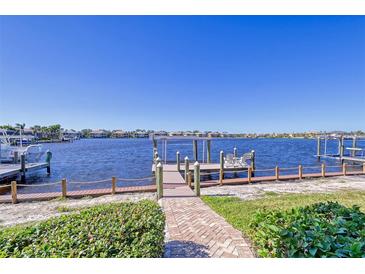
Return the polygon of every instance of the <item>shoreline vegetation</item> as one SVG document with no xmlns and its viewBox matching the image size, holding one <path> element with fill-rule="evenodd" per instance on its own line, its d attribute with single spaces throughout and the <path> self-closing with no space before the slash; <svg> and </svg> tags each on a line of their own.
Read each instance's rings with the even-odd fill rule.
<svg viewBox="0 0 365 274">
<path fill-rule="evenodd" d="M 16 257 L 21 258 L 89 258 L 93 257 L 100 258 L 149 258 L 162 257 L 164 249 L 164 239 L 165 217 L 160 207 L 156 202 L 149 200 L 143 200 L 136 202 L 123 202 L 98 205 L 82 209 L 62 208 L 69 213 L 32 224 L 26 224 L 0 229 L 0 258 Z"/>
<path fill-rule="evenodd" d="M 329 132 L 317 131 L 282 133 L 233 133 L 213 131 L 201 131 L 197 130 L 179 131 L 172 131 L 136 129 L 131 131 L 119 129 L 110 130 L 102 129 L 85 129 L 79 130 L 69 129 L 65 129 L 59 124 L 44 126 L 36 125 L 26 128 L 24 122 L 23 124 L 7 125 L 0 125 L 0 128 L 7 133 L 8 137 L 17 136 L 18 140 L 21 135 L 23 139 L 26 139 L 33 143 L 67 142 L 84 138 L 148 138 L 152 134 L 163 136 L 192 136 L 199 137 L 222 138 L 245 138 L 249 139 L 266 138 L 308 139 L 314 139 L 324 134 L 331 136 L 345 135 L 350 136 L 358 136 L 365 135 L 365 132 L 360 130 L 348 132 L 344 131 L 333 131 Z"/>
<path fill-rule="evenodd" d="M 256 252 L 259 257 L 335 257 L 339 258 L 346 257 L 363 257 L 365 253 L 365 246 L 363 242 L 365 213 L 364 191 L 348 190 L 329 193 L 302 193 L 292 194 L 268 193 L 263 197 L 251 200 L 243 200 L 237 197 L 207 196 L 202 197 L 203 201 L 235 228 L 239 230 L 250 239 Z"/>
</svg>

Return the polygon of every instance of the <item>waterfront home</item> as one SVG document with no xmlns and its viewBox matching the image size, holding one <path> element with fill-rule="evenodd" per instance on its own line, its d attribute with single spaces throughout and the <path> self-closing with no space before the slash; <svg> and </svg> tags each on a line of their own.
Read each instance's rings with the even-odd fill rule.
<svg viewBox="0 0 365 274">
<path fill-rule="evenodd" d="M 62 139 L 65 140 L 75 140 L 80 139 L 81 135 L 81 132 L 77 131 L 73 129 L 68 130 L 67 128 L 67 130 L 63 130 L 62 135 Z"/>
<path fill-rule="evenodd" d="M 161 136 L 168 136 L 168 132 L 166 131 L 157 131 L 153 133 L 150 133 L 156 135 Z"/>
<path fill-rule="evenodd" d="M 173 131 L 175 132 L 171 132 L 170 131 L 169 136 L 187 136 L 183 134 L 185 133 L 181 131 Z"/>
<path fill-rule="evenodd" d="M 147 138 L 149 137 L 149 133 L 143 130 L 144 131 L 136 131 L 133 133 L 133 137 L 136 138 Z"/>
<path fill-rule="evenodd" d="M 126 131 L 120 129 L 118 130 L 113 130 L 111 134 L 112 137 L 115 138 L 126 138 L 130 137 L 130 133 Z"/>
<path fill-rule="evenodd" d="M 183 133 L 183 136 L 195 136 L 194 132 L 190 131 L 187 131 Z"/>
<path fill-rule="evenodd" d="M 103 129 L 95 129 L 97 130 L 92 130 L 90 133 L 90 137 L 93 138 L 106 138 L 110 136 L 108 135 L 110 135 L 108 131 Z"/>
<path fill-rule="evenodd" d="M 218 132 L 209 132 L 208 135 L 208 137 L 213 138 L 215 138 L 220 137 L 220 133 Z"/>
</svg>

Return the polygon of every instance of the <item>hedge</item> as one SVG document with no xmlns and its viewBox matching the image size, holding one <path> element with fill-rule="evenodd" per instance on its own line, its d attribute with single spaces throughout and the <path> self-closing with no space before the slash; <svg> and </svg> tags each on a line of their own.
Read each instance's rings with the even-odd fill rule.
<svg viewBox="0 0 365 274">
<path fill-rule="evenodd" d="M 257 232 L 253 235 L 253 240 L 257 248 L 258 255 L 265 257 L 365 257 L 365 214 L 359 210 L 359 207 L 355 206 L 348 208 L 336 202 L 328 202 L 324 203 L 318 203 L 308 206 L 295 208 L 291 210 L 284 211 L 274 210 L 263 210 L 255 214 L 250 227 Z"/>
<path fill-rule="evenodd" d="M 97 257 L 101 258 L 120 257 L 126 258 L 131 257 L 159 257 L 163 256 L 165 219 L 161 208 L 154 202 L 145 200 L 137 203 L 128 202 L 97 206 L 81 210 L 75 213 L 64 215 L 31 225 L 6 228 L 0 231 L 0 257 L 36 257 L 40 258 L 61 257 Z"/>
</svg>

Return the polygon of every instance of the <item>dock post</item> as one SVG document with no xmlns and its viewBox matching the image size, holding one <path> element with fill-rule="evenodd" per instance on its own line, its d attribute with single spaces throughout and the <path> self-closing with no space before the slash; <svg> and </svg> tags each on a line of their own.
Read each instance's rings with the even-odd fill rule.
<svg viewBox="0 0 365 274">
<path fill-rule="evenodd" d="M 251 160 L 250 165 L 252 169 L 252 176 L 254 176 L 254 170 L 256 169 L 255 158 L 255 150 L 251 150 Z"/>
<path fill-rule="evenodd" d="M 279 168 L 277 165 L 275 168 L 275 179 L 278 180 L 279 180 Z"/>
<path fill-rule="evenodd" d="M 252 181 L 252 167 L 248 167 L 248 174 L 247 172 L 248 183 L 251 183 Z"/>
<path fill-rule="evenodd" d="M 156 170 L 156 174 L 157 192 L 157 198 L 158 200 L 162 198 L 163 196 L 163 167 L 161 162 L 159 163 L 158 164 Z"/>
<path fill-rule="evenodd" d="M 18 202 L 17 199 L 17 183 L 16 181 L 12 181 L 11 184 L 11 191 L 12 203 L 15 204 Z"/>
<path fill-rule="evenodd" d="M 17 164 L 19 160 L 19 153 L 20 152 L 16 151 L 14 153 L 14 164 Z"/>
<path fill-rule="evenodd" d="M 341 142 L 340 151 L 340 155 L 341 161 L 344 154 L 344 136 L 341 136 Z"/>
<path fill-rule="evenodd" d="M 207 148 L 207 163 L 211 163 L 211 140 L 207 140 L 207 144 L 206 142 Z"/>
<path fill-rule="evenodd" d="M 339 137 L 338 142 L 338 151 L 337 155 L 340 156 L 341 146 L 341 142 Z"/>
<path fill-rule="evenodd" d="M 319 137 L 317 137 L 317 159 L 319 162 L 320 158 L 320 152 L 321 142 L 321 138 Z"/>
<path fill-rule="evenodd" d="M 190 170 L 188 173 L 188 185 L 190 189 L 192 185 L 192 173 Z"/>
<path fill-rule="evenodd" d="M 194 161 L 198 161 L 198 147 L 197 140 L 193 140 L 193 149 L 194 157 Z"/>
<path fill-rule="evenodd" d="M 177 170 L 179 173 L 180 171 L 180 153 L 178 150 L 176 153 Z"/>
<path fill-rule="evenodd" d="M 234 147 L 233 154 L 236 159 L 237 157 L 237 149 L 238 148 Z"/>
<path fill-rule="evenodd" d="M 50 165 L 52 157 L 52 154 L 48 149 L 46 153 L 47 170 L 47 174 L 50 174 L 51 172 L 51 165 Z"/>
<path fill-rule="evenodd" d="M 25 154 L 21 154 L 20 161 L 21 159 L 21 182 L 25 182 L 26 168 L 25 158 Z"/>
<path fill-rule="evenodd" d="M 303 169 L 302 165 L 299 165 L 298 168 L 298 175 L 299 179 L 302 179 L 303 177 Z"/>
<path fill-rule="evenodd" d="M 220 151 L 220 163 L 219 178 L 219 184 L 222 185 L 223 185 L 224 175 L 224 152 L 222 151 Z"/>
<path fill-rule="evenodd" d="M 363 163 L 363 172 L 365 175 L 365 163 Z"/>
<path fill-rule="evenodd" d="M 346 176 L 347 170 L 347 164 L 345 163 L 343 163 L 342 168 L 342 172 L 344 176 Z"/>
<path fill-rule="evenodd" d="M 356 136 L 354 136 L 352 142 L 352 148 L 356 148 L 357 143 L 357 139 Z M 356 151 L 354 150 L 352 150 L 351 155 L 353 157 L 357 156 L 356 155 Z"/>
<path fill-rule="evenodd" d="M 196 161 L 194 165 L 194 189 L 196 196 L 200 197 L 200 164 Z"/>
<path fill-rule="evenodd" d="M 321 168 L 321 173 L 322 177 L 325 177 L 326 175 L 326 167 L 324 163 L 322 163 Z"/>
<path fill-rule="evenodd" d="M 113 196 L 116 192 L 116 178 L 114 175 L 112 178 L 112 186 L 111 193 Z"/>
<path fill-rule="evenodd" d="M 64 179 L 63 178 L 61 182 L 62 190 L 62 198 L 66 198 L 67 196 L 67 182 L 65 178 Z"/>
<path fill-rule="evenodd" d="M 188 183 L 188 179 L 189 165 L 189 158 L 186 156 L 184 159 L 185 168 L 184 173 L 185 182 Z"/>
<path fill-rule="evenodd" d="M 155 160 L 155 152 L 157 152 L 157 140 L 153 138 L 152 140 L 153 144 L 153 156 L 154 158 L 153 159 Z"/>
</svg>

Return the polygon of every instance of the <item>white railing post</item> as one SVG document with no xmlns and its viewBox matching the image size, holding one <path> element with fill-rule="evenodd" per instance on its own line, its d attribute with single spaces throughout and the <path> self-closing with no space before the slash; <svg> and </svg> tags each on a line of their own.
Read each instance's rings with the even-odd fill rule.
<svg viewBox="0 0 365 274">
<path fill-rule="evenodd" d="M 219 178 L 219 184 L 222 185 L 223 185 L 224 173 L 224 152 L 222 151 L 220 151 L 220 163 Z"/>
<path fill-rule="evenodd" d="M 185 168 L 184 173 L 184 178 L 186 183 L 188 184 L 188 180 L 189 164 L 189 158 L 186 156 L 184 159 Z"/>
<path fill-rule="evenodd" d="M 179 173 L 180 171 L 180 153 L 178 150 L 176 153 L 177 170 Z"/>
<path fill-rule="evenodd" d="M 163 167 L 161 161 L 156 167 L 156 175 L 157 193 L 157 198 L 158 200 L 162 198 L 163 196 Z"/>
<path fill-rule="evenodd" d="M 197 160 L 194 165 L 194 189 L 196 196 L 200 197 L 200 165 Z"/>
</svg>

